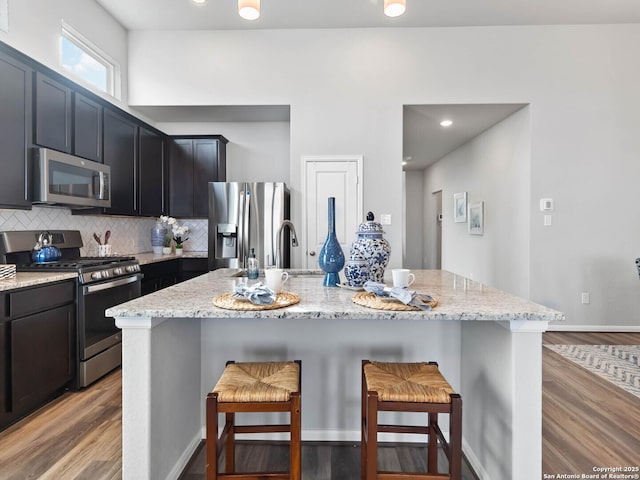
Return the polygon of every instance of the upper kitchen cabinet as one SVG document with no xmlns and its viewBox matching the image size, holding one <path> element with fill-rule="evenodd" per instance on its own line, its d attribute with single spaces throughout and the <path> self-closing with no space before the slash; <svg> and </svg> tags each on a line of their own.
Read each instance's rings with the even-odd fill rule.
<svg viewBox="0 0 640 480">
<path fill-rule="evenodd" d="M 106 214 L 134 215 L 138 214 L 138 204 L 136 183 L 138 178 L 137 168 L 138 126 L 127 118 L 120 114 L 105 107 L 103 127 L 104 150 L 103 154 L 104 164 L 109 165 L 111 169 L 111 208 L 105 209 Z"/>
<path fill-rule="evenodd" d="M 49 148 L 68 153 L 72 153 L 72 90 L 68 87 L 37 71 L 35 78 L 35 134 L 34 143 L 40 146 Z"/>
<path fill-rule="evenodd" d="M 174 137 L 170 147 L 169 190 L 170 214 L 175 217 L 185 218 L 189 217 L 198 218 L 208 218 L 208 182 L 219 181 L 226 181 L 226 145 L 228 141 L 225 137 L 218 135 L 211 136 Z"/>
<path fill-rule="evenodd" d="M 166 172 L 166 164 L 164 156 L 164 136 L 153 132 L 141 126 L 139 130 L 139 140 L 140 144 L 139 165 L 140 176 L 139 187 L 139 214 L 145 216 L 158 216 L 164 214 L 166 210 L 164 203 L 165 198 Z"/>
<path fill-rule="evenodd" d="M 28 147 L 31 143 L 32 121 L 31 111 L 32 103 L 32 83 L 33 71 L 25 65 L 0 51 L 0 166 L 3 172 L 0 176 L 0 206 L 14 208 L 31 209 L 30 192 L 30 172 L 31 168 L 28 152 Z"/>
<path fill-rule="evenodd" d="M 103 107 L 96 102 L 79 93 L 75 92 L 74 95 L 73 116 L 74 120 L 73 153 L 78 156 L 98 162 L 102 162 Z"/>
</svg>

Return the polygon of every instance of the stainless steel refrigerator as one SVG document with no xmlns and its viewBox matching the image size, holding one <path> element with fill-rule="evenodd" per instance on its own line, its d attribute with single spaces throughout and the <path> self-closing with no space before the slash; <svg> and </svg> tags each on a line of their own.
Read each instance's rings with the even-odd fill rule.
<svg viewBox="0 0 640 480">
<path fill-rule="evenodd" d="M 277 240 L 279 230 L 281 230 L 282 256 L 278 264 L 284 268 L 290 267 L 290 254 L 291 238 L 289 228 L 283 228 L 283 221 L 290 218 L 290 192 L 284 183 L 260 182 L 209 182 L 208 261 L 210 271 L 220 268 L 246 268 L 246 261 L 253 247 L 260 267 L 275 265 L 278 253 Z"/>
</svg>

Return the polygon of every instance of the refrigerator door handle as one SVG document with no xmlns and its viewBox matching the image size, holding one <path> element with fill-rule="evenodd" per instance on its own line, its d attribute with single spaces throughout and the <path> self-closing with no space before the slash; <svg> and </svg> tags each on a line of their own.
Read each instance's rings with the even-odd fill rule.
<svg viewBox="0 0 640 480">
<path fill-rule="evenodd" d="M 243 263 L 244 265 L 249 254 L 249 247 L 250 243 L 249 234 L 250 209 L 251 193 L 248 189 L 245 189 L 243 203 L 244 201 L 243 214 L 243 238 L 242 236 L 243 244 Z"/>
<path fill-rule="evenodd" d="M 238 216 L 239 214 L 238 223 L 237 250 L 239 268 L 245 268 L 244 261 L 244 242 L 245 232 L 244 228 L 245 192 L 241 191 L 238 197 Z"/>
</svg>

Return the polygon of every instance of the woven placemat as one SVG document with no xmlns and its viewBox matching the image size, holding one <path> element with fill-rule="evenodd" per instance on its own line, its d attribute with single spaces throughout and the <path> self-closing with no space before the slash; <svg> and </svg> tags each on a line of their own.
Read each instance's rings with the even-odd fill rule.
<svg viewBox="0 0 640 480">
<path fill-rule="evenodd" d="M 381 310 L 400 311 L 420 311 L 421 309 L 415 306 L 407 305 L 398 300 L 384 300 L 377 296 L 376 294 L 368 292 L 359 292 L 352 297 L 352 301 L 355 303 L 369 308 Z M 429 302 L 425 302 L 433 308 L 437 306 L 438 302 L 435 299 Z"/>
<path fill-rule="evenodd" d="M 237 298 L 233 298 L 233 294 L 229 293 L 216 296 L 213 300 L 214 305 L 220 308 L 231 310 L 240 310 L 249 311 L 266 310 L 282 308 L 296 304 L 301 301 L 299 295 L 288 292 L 281 292 L 276 295 L 274 303 L 270 305 L 260 305 L 254 304 L 248 301 L 238 300 Z"/>
</svg>

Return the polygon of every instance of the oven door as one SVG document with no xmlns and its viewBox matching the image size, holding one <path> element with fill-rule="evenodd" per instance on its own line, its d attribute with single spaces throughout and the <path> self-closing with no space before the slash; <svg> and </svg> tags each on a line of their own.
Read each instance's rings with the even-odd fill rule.
<svg viewBox="0 0 640 480">
<path fill-rule="evenodd" d="M 79 329 L 79 352 L 81 361 L 87 360 L 112 346 L 121 342 L 121 330 L 116 327 L 114 317 L 105 317 L 105 310 L 111 307 L 141 296 L 141 274 L 123 277 L 98 283 L 82 286 L 79 298 L 79 310 L 78 315 Z"/>
</svg>

